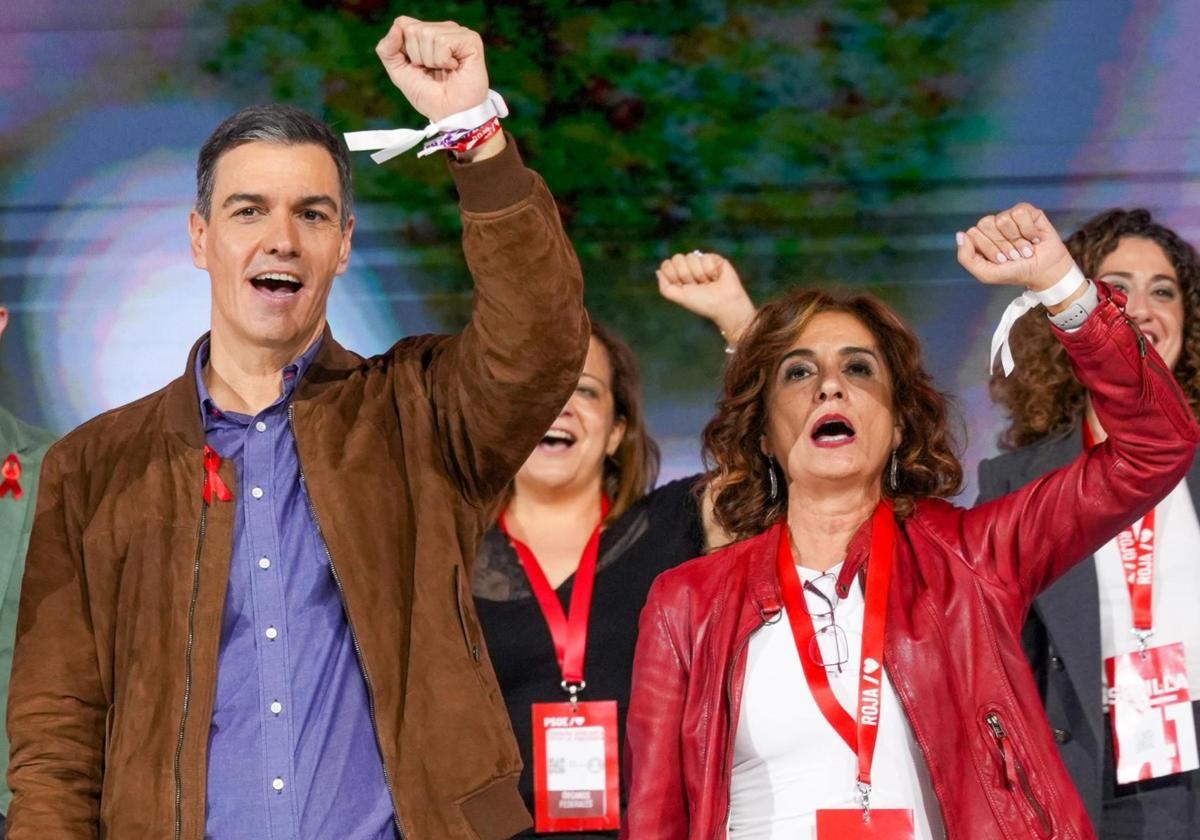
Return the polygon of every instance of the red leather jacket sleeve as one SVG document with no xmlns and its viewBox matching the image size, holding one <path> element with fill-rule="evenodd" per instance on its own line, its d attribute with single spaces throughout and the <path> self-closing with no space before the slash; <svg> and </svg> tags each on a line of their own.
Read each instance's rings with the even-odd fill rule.
<svg viewBox="0 0 1200 840">
<path fill-rule="evenodd" d="M 664 610 L 662 577 L 652 587 L 639 621 L 639 634 L 633 669 L 634 677 L 626 729 L 625 754 L 629 795 L 626 819 L 620 835 L 623 840 L 683 840 L 688 836 L 688 812 L 682 772 L 682 718 L 689 670 L 680 645 L 676 644 Z"/>
<path fill-rule="evenodd" d="M 1017 491 L 971 509 L 963 516 L 964 544 L 972 550 L 977 571 L 1011 594 L 1000 602 L 1009 605 L 1014 628 L 1020 625 L 1033 598 L 1083 557 L 1088 556 L 1167 495 L 1189 470 L 1200 433 L 1194 416 L 1161 358 L 1113 301 L 1111 291 L 1101 283 L 1101 304 L 1076 332 L 1055 331 L 1068 352 L 1077 379 L 1088 389 L 1095 411 L 1109 438 L 1102 444 L 1080 455 L 1075 461 L 1032 482 Z"/>
</svg>

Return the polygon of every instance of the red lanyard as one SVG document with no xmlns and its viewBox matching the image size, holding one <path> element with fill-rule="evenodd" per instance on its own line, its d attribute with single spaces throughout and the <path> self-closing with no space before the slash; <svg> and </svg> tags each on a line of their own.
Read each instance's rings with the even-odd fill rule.
<svg viewBox="0 0 1200 840">
<path fill-rule="evenodd" d="M 1153 630 L 1152 601 L 1155 564 L 1156 509 L 1151 509 L 1139 523 L 1132 523 L 1117 535 L 1117 546 L 1130 596 L 1134 631 L 1144 646 L 1145 639 Z M 1097 443 L 1085 417 L 1082 428 L 1085 448 L 1091 450 Z"/>
<path fill-rule="evenodd" d="M 1133 624 L 1135 631 L 1148 633 L 1153 630 L 1152 601 L 1155 560 L 1155 510 L 1151 509 L 1145 516 L 1138 527 L 1132 525 L 1122 530 L 1117 537 L 1117 543 L 1131 599 Z"/>
<path fill-rule="evenodd" d="M 568 618 L 555 591 L 550 585 L 533 552 L 523 543 L 511 535 L 506 523 L 506 512 L 500 515 L 499 526 L 516 551 L 540 606 L 555 645 L 556 654 L 565 685 L 582 688 L 584 684 L 584 667 L 589 617 L 598 557 L 601 528 L 611 508 L 609 498 L 601 496 L 601 516 L 582 554 L 575 576 Z"/>
<path fill-rule="evenodd" d="M 869 557 L 859 680 L 857 719 L 853 718 L 838 701 L 830 685 L 826 669 L 814 659 L 810 652 L 815 642 L 816 633 L 792 554 L 787 526 L 782 528 L 777 559 L 777 564 L 783 599 L 799 656 L 809 687 L 822 713 L 858 758 L 858 783 L 869 790 L 881 705 L 882 669 L 887 601 L 894 563 L 896 528 L 892 505 L 882 500 L 873 514 L 871 552 Z"/>
</svg>

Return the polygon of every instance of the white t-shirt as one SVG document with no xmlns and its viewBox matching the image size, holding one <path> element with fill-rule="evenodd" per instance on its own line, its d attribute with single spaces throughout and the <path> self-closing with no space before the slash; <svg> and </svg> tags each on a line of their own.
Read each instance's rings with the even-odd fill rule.
<svg viewBox="0 0 1200 840">
<path fill-rule="evenodd" d="M 735 738 L 728 837 L 732 840 L 812 840 L 815 836 L 815 811 L 820 808 L 855 808 L 857 758 L 820 711 L 806 681 L 786 612 L 777 621 L 756 631 L 749 644 L 742 703 Z M 917 840 L 945 837 L 940 812 L 925 762 L 885 669 L 878 738 L 872 774 L 872 808 L 912 808 Z M 841 705 L 855 717 L 865 601 L 860 586 L 854 584 L 847 598 L 834 605 L 835 622 L 845 633 L 843 655 L 849 656 L 840 673 L 829 669 L 830 684 Z M 830 597 L 841 564 L 825 575 L 798 566 L 801 582 L 814 581 Z M 806 589 L 807 606 L 814 616 L 829 610 L 827 605 Z M 832 644 L 822 644 L 823 662 L 838 661 Z M 816 617 L 813 624 L 819 629 L 829 624 Z"/>
<path fill-rule="evenodd" d="M 1152 598 L 1154 633 L 1146 642 L 1151 647 L 1183 641 L 1192 700 L 1200 700 L 1200 529 L 1186 480 L 1180 482 L 1158 506 L 1155 515 L 1155 569 Z M 1104 659 L 1138 650 L 1137 639 L 1132 633 L 1132 606 L 1116 542 L 1112 540 L 1097 551 L 1094 558 L 1098 580 L 1101 627 L 1101 652 Z M 1141 520 L 1135 524 L 1140 531 Z"/>
</svg>

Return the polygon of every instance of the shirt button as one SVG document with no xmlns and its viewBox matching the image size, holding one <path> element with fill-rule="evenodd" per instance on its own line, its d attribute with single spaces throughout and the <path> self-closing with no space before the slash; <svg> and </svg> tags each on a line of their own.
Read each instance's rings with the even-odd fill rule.
<svg viewBox="0 0 1200 840">
<path fill-rule="evenodd" d="M 1055 728 L 1053 731 L 1054 740 L 1059 744 L 1065 744 L 1071 741 L 1072 737 L 1071 733 L 1068 731 L 1063 729 Z"/>
<path fill-rule="evenodd" d="M 281 714 L 283 708 L 281 703 L 278 701 L 273 701 L 270 705 L 270 710 L 273 714 L 277 715 Z"/>
<path fill-rule="evenodd" d="M 260 487 L 254 487 L 251 491 L 251 495 L 256 499 L 260 499 L 263 497 L 264 493 L 263 489 Z"/>
<path fill-rule="evenodd" d="M 271 565 L 271 560 L 267 557 L 263 555 L 258 562 L 259 567 L 264 570 L 269 569 Z"/>
<path fill-rule="evenodd" d="M 267 424 L 263 421 L 260 420 L 255 423 L 255 427 L 258 432 L 265 432 L 267 429 Z"/>
<path fill-rule="evenodd" d="M 272 640 L 276 639 L 278 635 L 278 630 L 273 626 L 268 626 L 265 631 L 265 635 L 267 639 Z"/>
<path fill-rule="evenodd" d="M 282 777 L 276 777 L 272 782 L 272 787 L 275 791 L 279 792 L 283 791 L 285 785 L 284 781 Z"/>
</svg>

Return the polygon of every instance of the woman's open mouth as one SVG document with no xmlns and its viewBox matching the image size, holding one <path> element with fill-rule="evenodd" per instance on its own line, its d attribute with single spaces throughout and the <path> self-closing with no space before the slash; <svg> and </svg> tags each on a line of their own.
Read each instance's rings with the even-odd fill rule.
<svg viewBox="0 0 1200 840">
<path fill-rule="evenodd" d="M 854 428 L 847 419 L 839 415 L 828 415 L 820 420 L 813 429 L 811 437 L 815 445 L 822 447 L 836 447 L 846 445 L 853 442 L 856 434 Z"/>
<path fill-rule="evenodd" d="M 567 451 L 575 445 L 576 439 L 574 435 L 564 430 L 556 429 L 550 429 L 543 437 L 537 447 L 539 451 L 550 453 L 561 453 Z"/>
</svg>

